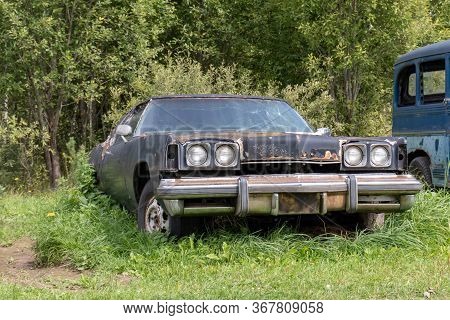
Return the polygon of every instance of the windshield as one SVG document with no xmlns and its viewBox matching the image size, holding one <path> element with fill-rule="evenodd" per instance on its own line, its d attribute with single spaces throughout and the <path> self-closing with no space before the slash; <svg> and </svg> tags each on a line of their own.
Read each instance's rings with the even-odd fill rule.
<svg viewBox="0 0 450 320">
<path fill-rule="evenodd" d="M 173 132 L 182 131 L 230 131 L 281 132 L 312 132 L 312 130 L 303 118 L 285 102 L 276 100 L 229 98 L 175 98 L 171 99 L 156 99 L 150 102 L 137 129 L 136 134 L 141 134 L 146 132 L 167 131 Z"/>
</svg>

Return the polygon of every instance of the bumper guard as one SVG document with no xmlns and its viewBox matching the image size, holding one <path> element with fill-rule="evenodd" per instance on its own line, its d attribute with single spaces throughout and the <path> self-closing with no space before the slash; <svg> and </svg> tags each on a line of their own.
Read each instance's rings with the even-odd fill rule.
<svg viewBox="0 0 450 320">
<path fill-rule="evenodd" d="M 162 179 L 157 190 L 157 198 L 162 204 L 167 212 L 172 215 L 196 216 L 219 215 L 236 215 L 240 216 L 257 215 L 276 215 L 321 214 L 336 211 L 340 211 L 349 213 L 362 212 L 379 212 L 402 211 L 411 208 L 414 202 L 415 194 L 421 190 L 422 184 L 410 175 L 382 174 L 290 174 L 288 175 L 257 175 L 203 178 L 196 178 Z"/>
</svg>

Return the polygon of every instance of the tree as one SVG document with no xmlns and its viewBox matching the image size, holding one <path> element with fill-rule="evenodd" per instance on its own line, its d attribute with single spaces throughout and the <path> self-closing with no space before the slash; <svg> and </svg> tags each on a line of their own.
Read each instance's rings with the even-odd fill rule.
<svg viewBox="0 0 450 320">
<path fill-rule="evenodd" d="M 386 126 L 380 128 L 380 120 L 390 117 L 390 108 L 393 64 L 398 55 L 407 52 L 414 46 L 423 42 L 428 32 L 432 33 L 433 25 L 428 14 L 427 1 L 381 0 L 362 1 L 358 0 L 325 1 L 307 0 L 302 2 L 298 12 L 303 16 L 299 29 L 307 38 L 310 55 L 304 66 L 309 69 L 310 77 L 328 82 L 328 90 L 334 101 L 330 115 L 334 121 L 344 124 L 342 133 L 351 135 L 360 134 L 389 134 L 389 121 L 383 121 Z"/>
<path fill-rule="evenodd" d="M 30 180 L 30 172 L 43 172 L 35 168 L 42 166 L 47 169 L 51 186 L 55 187 L 64 170 L 63 152 L 69 136 L 89 148 L 108 133 L 110 126 L 124 110 L 137 101 L 155 93 L 180 93 L 213 92 L 258 93 L 285 97 L 315 125 L 332 127 L 337 135 L 381 135 L 389 133 L 392 95 L 392 66 L 397 56 L 417 47 L 450 37 L 449 0 L 344 0 L 332 1 L 310 0 L 176 0 L 0 0 L 0 123 L 3 141 L 12 141 L 11 146 L 0 145 L 0 160 L 6 162 L 10 171 L 18 170 Z M 24 162 L 28 157 L 33 161 L 32 167 Z M 15 177 L 11 172 L 0 177 Z"/>
<path fill-rule="evenodd" d="M 164 0 L 143 1 L 110 1 L 44 0 L 38 1 L 16 0 L 0 0 L 0 12 L 2 29 L 1 42 L 4 46 L 2 68 L 5 72 L 1 82 L 7 89 L 2 99 L 8 109 L 25 117 L 30 117 L 39 122 L 41 137 L 45 141 L 43 151 L 51 186 L 56 188 L 57 180 L 61 177 L 60 140 L 66 141 L 66 133 L 77 133 L 77 123 L 81 122 L 81 131 L 84 142 L 93 140 L 94 120 L 98 115 L 97 108 L 111 100 L 111 89 L 126 95 L 133 78 L 150 64 L 159 48 L 158 36 L 170 22 L 171 6 Z M 69 130 L 60 131 L 61 122 L 69 126 Z"/>
<path fill-rule="evenodd" d="M 297 27 L 300 22 L 301 17 L 292 9 L 297 1 L 261 0 L 246 0 L 234 1 L 212 0 L 180 0 L 175 7 L 177 20 L 163 37 L 166 46 L 165 50 L 173 54 L 193 59 L 201 63 L 204 69 L 211 65 L 217 66 L 222 64 L 229 65 L 236 64 L 238 71 L 243 69 L 251 72 L 258 83 L 273 81 L 281 83 L 282 85 L 302 83 L 306 78 L 301 62 L 308 54 L 303 35 L 297 31 Z"/>
</svg>

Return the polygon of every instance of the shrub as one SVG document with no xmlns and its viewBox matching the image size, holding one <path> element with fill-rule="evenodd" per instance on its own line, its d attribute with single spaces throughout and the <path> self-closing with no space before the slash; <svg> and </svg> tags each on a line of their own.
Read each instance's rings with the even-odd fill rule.
<svg viewBox="0 0 450 320">
<path fill-rule="evenodd" d="M 45 166 L 41 152 L 43 144 L 48 137 L 42 137 L 38 128 L 38 124 L 34 122 L 30 122 L 5 114 L 0 120 L 0 162 L 2 165 L 0 168 L 0 183 L 12 189 L 30 189 L 34 187 L 39 188 L 42 182 L 46 177 Z"/>
</svg>

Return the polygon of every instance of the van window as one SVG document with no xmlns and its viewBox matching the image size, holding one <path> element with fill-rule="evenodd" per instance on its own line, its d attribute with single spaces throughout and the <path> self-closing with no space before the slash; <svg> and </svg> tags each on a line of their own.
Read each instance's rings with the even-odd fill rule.
<svg viewBox="0 0 450 320">
<path fill-rule="evenodd" d="M 416 94 L 416 73 L 415 66 L 413 65 L 404 68 L 400 73 L 398 78 L 399 106 L 401 107 L 406 106 L 410 106 L 415 104 Z"/>
<path fill-rule="evenodd" d="M 443 102 L 445 95 L 445 62 L 443 59 L 430 62 L 422 63 L 421 66 L 421 77 L 422 91 L 421 97 L 422 103 L 426 104 L 437 103 Z"/>
</svg>

